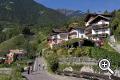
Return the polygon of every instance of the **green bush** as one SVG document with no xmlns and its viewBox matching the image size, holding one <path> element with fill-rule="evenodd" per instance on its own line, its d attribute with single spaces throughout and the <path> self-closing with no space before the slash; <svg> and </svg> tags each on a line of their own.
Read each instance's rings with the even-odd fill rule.
<svg viewBox="0 0 120 80">
<path fill-rule="evenodd" d="M 109 51 L 116 51 L 108 44 L 108 40 L 106 40 L 105 39 L 104 44 L 101 48 L 105 49 Z"/>
<path fill-rule="evenodd" d="M 50 54 L 46 56 L 46 58 L 48 65 L 48 69 L 53 72 L 57 71 L 57 70 L 59 67 L 59 63 L 58 56 L 57 55 L 53 53 L 54 54 Z"/>
<path fill-rule="evenodd" d="M 114 51 L 109 51 L 105 49 L 99 48 L 93 48 L 95 47 L 91 48 L 91 57 L 95 58 L 95 59 L 99 60 L 104 58 L 110 60 L 111 62 L 112 67 L 120 67 L 120 54 Z"/>
<path fill-rule="evenodd" d="M 77 57 L 86 56 L 88 56 L 90 53 L 90 49 L 92 48 L 88 47 L 78 48 L 80 47 L 76 48 L 73 54 L 74 55 Z"/>
<path fill-rule="evenodd" d="M 8 75 L 0 75 L 0 80 L 10 80 L 10 76 Z"/>
<path fill-rule="evenodd" d="M 82 40 L 78 38 L 74 38 L 76 39 L 72 39 L 68 41 L 66 41 L 62 44 L 61 45 L 62 47 L 65 46 L 71 45 L 76 42 L 80 42 Z"/>
<path fill-rule="evenodd" d="M 68 53 L 68 49 L 62 48 L 61 48 L 56 51 L 58 56 L 61 57 L 61 56 L 65 56 L 70 55 Z"/>
<path fill-rule="evenodd" d="M 0 80 L 26 80 L 22 77 L 21 73 L 21 69 L 19 68 L 14 68 L 13 72 L 11 73 L 13 74 L 7 75 L 0 75 Z"/>
</svg>

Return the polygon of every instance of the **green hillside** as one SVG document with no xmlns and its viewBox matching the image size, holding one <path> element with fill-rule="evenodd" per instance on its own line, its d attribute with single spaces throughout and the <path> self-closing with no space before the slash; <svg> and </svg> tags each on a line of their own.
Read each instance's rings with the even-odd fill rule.
<svg viewBox="0 0 120 80">
<path fill-rule="evenodd" d="M 5 50 L 14 49 L 22 47 L 23 43 L 24 45 L 25 40 L 24 36 L 21 34 L 19 35 L 14 37 L 1 43 L 0 46 L 0 50 Z"/>
<path fill-rule="evenodd" d="M 51 9 L 44 6 L 39 3 L 38 3 L 34 0 L 0 0 L 0 50 L 8 50 L 18 48 L 22 48 L 28 51 L 29 53 L 33 53 L 38 50 L 39 51 L 41 51 L 42 48 L 44 43 L 46 43 L 46 40 L 48 35 L 51 31 L 52 28 L 65 28 L 69 26 L 71 24 L 75 22 L 79 23 L 80 26 L 84 24 L 83 22 L 83 18 L 80 17 L 81 13 L 77 12 L 74 12 L 74 14 L 70 14 L 73 16 L 67 16 L 56 10 Z M 76 15 L 78 16 L 75 16 Z M 41 48 L 38 48 L 39 47 Z"/>
<path fill-rule="evenodd" d="M 33 0 L 0 0 L 0 21 L 6 21 L 15 23 L 26 24 L 36 24 L 45 25 L 56 24 L 60 24 L 64 22 L 66 18 L 64 17 L 66 16 L 52 9 L 46 7 L 40 4 L 39 4 Z"/>
<path fill-rule="evenodd" d="M 39 3 L 38 3 L 33 0 L 0 0 L 0 50 L 6 50 L 18 48 L 22 48 L 27 50 L 28 52 L 33 51 L 30 47 L 32 46 L 29 46 L 34 44 L 30 44 L 30 40 L 31 41 L 35 39 L 30 37 L 32 37 L 36 36 L 36 35 L 39 31 L 43 32 L 47 34 L 50 30 L 50 29 L 59 25 L 58 28 L 61 24 L 61 26 L 66 22 L 67 18 L 65 15 L 60 13 L 55 10 L 48 8 L 44 6 Z M 27 27 L 34 35 L 24 34 L 23 31 L 28 32 L 23 29 Z"/>
</svg>

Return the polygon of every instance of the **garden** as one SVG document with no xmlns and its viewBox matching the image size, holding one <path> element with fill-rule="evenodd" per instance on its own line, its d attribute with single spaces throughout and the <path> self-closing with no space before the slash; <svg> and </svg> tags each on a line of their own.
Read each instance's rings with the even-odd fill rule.
<svg viewBox="0 0 120 80">
<path fill-rule="evenodd" d="M 105 58 L 106 59 L 107 59 L 111 62 L 111 66 L 113 69 L 120 68 L 120 54 L 110 47 L 107 43 L 106 41 L 105 45 L 100 48 L 98 47 L 94 47 L 90 46 L 86 47 L 86 46 L 74 48 L 68 48 L 70 49 L 66 48 L 62 48 L 62 46 L 60 49 L 60 47 L 52 49 L 47 49 L 43 52 L 44 56 L 46 59 L 49 65 L 49 67 L 48 65 L 50 71 L 54 72 L 58 70 L 63 70 L 63 68 L 70 66 L 72 66 L 76 71 L 80 65 L 67 65 L 63 64 L 65 65 L 60 65 L 59 62 L 59 58 L 64 57 L 71 57 L 69 56 L 76 57 L 84 57 L 84 56 L 92 58 L 98 61 Z M 96 68 L 95 66 L 94 68 Z"/>
</svg>

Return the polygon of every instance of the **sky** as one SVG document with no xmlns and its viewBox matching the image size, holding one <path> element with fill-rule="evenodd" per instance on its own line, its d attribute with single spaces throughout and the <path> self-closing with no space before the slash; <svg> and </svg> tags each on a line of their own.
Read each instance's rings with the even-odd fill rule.
<svg viewBox="0 0 120 80">
<path fill-rule="evenodd" d="M 35 0 L 38 2 L 42 4 L 47 7 L 55 9 L 61 8 L 60 9 L 62 8 L 63 9 L 80 10 L 84 12 L 88 10 L 88 9 L 92 12 L 102 12 L 106 10 L 111 11 L 113 11 L 115 9 L 119 9 L 120 7 L 120 0 Z"/>
</svg>

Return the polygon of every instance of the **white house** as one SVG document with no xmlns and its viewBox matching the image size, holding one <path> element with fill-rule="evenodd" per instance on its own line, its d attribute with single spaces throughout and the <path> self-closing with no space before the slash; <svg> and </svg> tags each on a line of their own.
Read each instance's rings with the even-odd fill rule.
<svg viewBox="0 0 120 80">
<path fill-rule="evenodd" d="M 104 38 L 108 36 L 110 36 L 111 32 L 110 31 L 109 24 L 111 19 L 111 15 L 107 15 L 97 14 L 89 14 L 86 18 L 85 23 L 86 27 L 85 31 L 86 37 L 87 35 L 89 39 L 96 40 L 94 41 L 101 39 L 99 38 Z"/>
<path fill-rule="evenodd" d="M 87 38 L 87 37 L 84 32 L 84 29 L 79 27 L 75 28 L 70 28 L 69 31 L 69 37 L 70 39 L 79 38 Z"/>
<path fill-rule="evenodd" d="M 83 28 L 79 27 L 74 27 L 76 28 L 71 27 L 71 28 L 67 30 L 55 29 L 52 30 L 52 34 L 51 34 L 48 39 L 48 43 L 52 49 L 53 45 L 60 44 L 71 39 L 78 38 L 85 39 L 83 38 L 88 39 L 90 39 L 94 41 L 98 41 L 102 38 L 104 38 L 108 36 L 110 36 L 111 32 L 110 28 L 109 27 L 110 21 L 112 16 L 111 15 L 95 14 L 88 14 L 85 19 L 85 26 L 84 28 L 82 27 Z"/>
<path fill-rule="evenodd" d="M 68 41 L 68 32 L 64 30 L 57 29 L 53 29 L 52 32 L 53 33 L 49 36 L 48 41 L 48 43 L 52 49 L 53 45 L 54 45 L 62 43 L 66 41 Z"/>
</svg>

